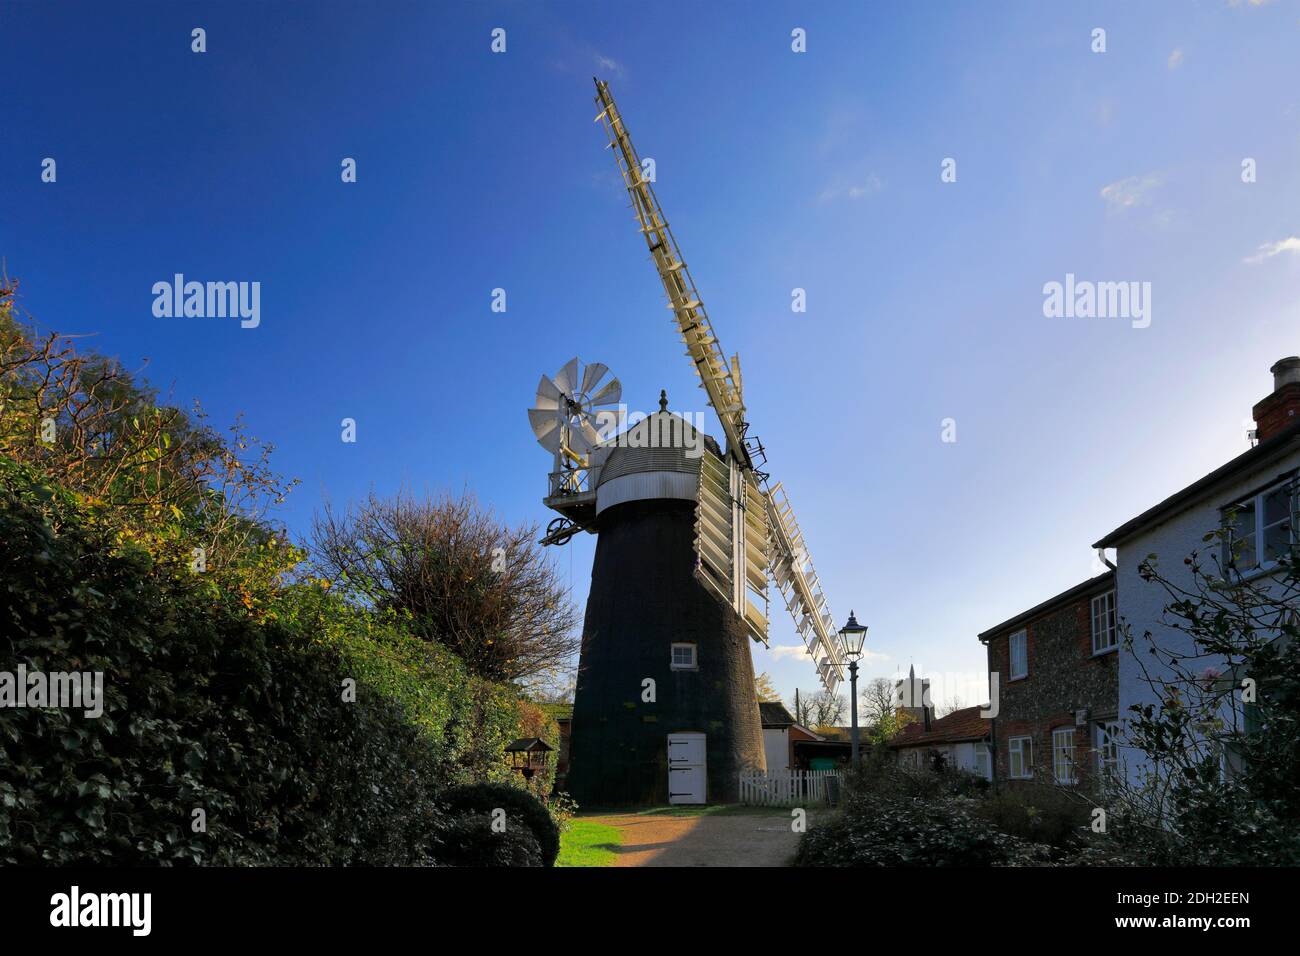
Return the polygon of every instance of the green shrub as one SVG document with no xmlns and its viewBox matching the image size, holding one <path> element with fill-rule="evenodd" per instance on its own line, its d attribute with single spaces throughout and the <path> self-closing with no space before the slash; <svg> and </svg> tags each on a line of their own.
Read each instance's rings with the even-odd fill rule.
<svg viewBox="0 0 1300 956">
<path fill-rule="evenodd" d="M 872 748 L 860 768 L 846 772 L 844 808 L 828 820 L 817 824 L 802 837 L 796 859 L 796 865 L 819 866 L 961 866 L 1028 865 L 1048 861 L 1047 847 L 991 827 L 980 811 L 987 794 L 966 772 L 947 770 L 915 770 L 903 767 L 883 748 Z"/>
<path fill-rule="evenodd" d="M 944 797 L 932 799 L 903 798 L 874 803 L 856 798 L 830 820 L 817 824 L 801 838 L 795 861 L 798 866 L 970 866 L 1025 865 L 1046 861 L 1045 849 L 991 828 L 975 813 L 973 800 L 961 797 Z"/>
<path fill-rule="evenodd" d="M 0 864 L 412 864 L 429 862 L 426 834 L 439 826 L 441 816 L 430 796 L 439 782 L 430 749 L 401 706 L 359 680 L 356 703 L 342 702 L 342 681 L 351 671 L 340 652 L 317 644 L 280 621 L 256 621 L 235 595 L 202 574 L 175 574 L 138 546 L 122 546 L 112 524 L 68 493 L 44 484 L 29 470 L 0 459 L 0 658 L 6 670 L 20 663 L 30 670 L 104 673 L 104 713 L 96 720 L 75 709 L 0 708 Z M 206 814 L 206 832 L 195 832 L 195 809 Z"/>
<path fill-rule="evenodd" d="M 988 795 L 978 803 L 979 815 L 991 825 L 1004 832 L 1028 841 L 1047 844 L 1059 850 L 1071 850 L 1082 846 L 1090 833 L 1092 803 L 1085 803 L 1076 795 L 1064 792 L 1054 787 L 1022 783 Z"/>
<path fill-rule="evenodd" d="M 439 803 L 447 815 L 453 817 L 465 814 L 474 814 L 488 820 L 495 809 L 504 809 L 506 816 L 506 829 L 510 830 L 517 821 L 532 834 L 540 848 L 542 865 L 553 866 L 560 848 L 560 830 L 543 803 L 526 791 L 506 784 L 478 784 L 453 788 L 440 796 Z"/>
<path fill-rule="evenodd" d="M 465 867 L 529 866 L 539 867 L 544 865 L 542 851 L 532 831 L 526 827 L 507 827 L 502 831 L 494 830 L 490 816 L 479 813 L 467 813 L 452 818 L 441 828 L 438 841 L 438 861 L 445 865 Z"/>
<path fill-rule="evenodd" d="M 458 656 L 443 646 L 417 638 L 406 629 L 407 622 L 398 614 L 369 612 L 348 604 L 314 581 L 285 588 L 269 615 L 312 637 L 316 645 L 336 651 L 342 658 L 349 674 L 400 705 L 432 751 L 438 788 L 487 781 L 521 783 L 503 756 L 506 744 L 526 733 L 521 729 L 523 705 L 514 688 L 473 677 Z"/>
</svg>

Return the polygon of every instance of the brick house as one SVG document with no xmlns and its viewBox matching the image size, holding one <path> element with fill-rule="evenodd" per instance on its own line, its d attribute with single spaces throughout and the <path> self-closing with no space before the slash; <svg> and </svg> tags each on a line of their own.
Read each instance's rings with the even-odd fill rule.
<svg viewBox="0 0 1300 956">
<path fill-rule="evenodd" d="M 978 635 L 986 646 L 991 691 L 995 707 L 990 723 L 995 781 L 1035 780 L 1069 785 L 1078 783 L 1098 769 L 1114 769 L 1119 706 L 1118 661 L 1119 642 L 1114 570 L 1106 571 Z"/>
</svg>

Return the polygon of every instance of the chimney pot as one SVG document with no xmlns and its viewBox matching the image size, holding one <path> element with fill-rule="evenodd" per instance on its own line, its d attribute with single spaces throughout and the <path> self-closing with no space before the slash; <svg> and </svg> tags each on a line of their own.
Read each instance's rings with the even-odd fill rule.
<svg viewBox="0 0 1300 956">
<path fill-rule="evenodd" d="M 1289 356 L 1278 361 L 1269 369 L 1274 377 L 1274 390 L 1254 406 L 1252 413 L 1257 426 L 1256 435 L 1261 444 L 1300 420 L 1300 356 Z"/>
<path fill-rule="evenodd" d="M 1270 369 L 1274 377 L 1274 390 L 1276 391 L 1288 384 L 1300 382 L 1300 356 L 1291 356 L 1282 359 L 1275 363 Z"/>
</svg>

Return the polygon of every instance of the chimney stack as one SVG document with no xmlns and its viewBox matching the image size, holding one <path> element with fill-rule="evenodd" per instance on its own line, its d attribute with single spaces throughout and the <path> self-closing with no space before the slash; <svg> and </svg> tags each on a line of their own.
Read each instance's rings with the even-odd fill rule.
<svg viewBox="0 0 1300 956">
<path fill-rule="evenodd" d="M 1262 444 L 1281 431 L 1300 421 L 1300 356 L 1291 356 L 1278 361 L 1270 369 L 1274 377 L 1274 391 L 1254 406 L 1252 414 L 1257 426 L 1257 439 Z"/>
</svg>

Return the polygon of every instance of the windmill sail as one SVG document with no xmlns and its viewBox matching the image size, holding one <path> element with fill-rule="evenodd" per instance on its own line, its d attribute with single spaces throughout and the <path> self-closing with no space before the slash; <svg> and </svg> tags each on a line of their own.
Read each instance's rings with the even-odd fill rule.
<svg viewBox="0 0 1300 956">
<path fill-rule="evenodd" d="M 723 460 L 705 449 L 701 458 L 696 511 L 696 538 L 697 576 L 718 598 L 731 605 L 744 622 L 748 633 L 753 639 L 766 644 L 768 633 L 767 581 L 770 548 L 768 518 L 763 496 L 755 484 L 752 473 L 740 468 L 733 459 Z"/>
<path fill-rule="evenodd" d="M 701 467 L 696 540 L 698 576 L 743 618 L 753 638 L 767 643 L 766 575 L 770 569 L 826 689 L 836 690 L 844 661 L 835 637 L 833 620 L 792 511 L 780 485 L 769 487 L 767 476 L 756 470 L 754 458 L 762 449 L 753 438 L 748 438 L 738 359 L 728 363 L 650 182 L 643 177 L 641 162 L 606 83 L 596 79 L 597 102 L 601 108 L 596 120 L 603 124 L 650 253 L 663 284 L 679 335 L 727 438 L 727 462 L 706 454 L 713 461 Z M 758 608 L 750 594 L 754 591 L 762 595 L 762 624 L 757 624 Z M 758 574 L 765 578 L 760 589 L 754 586 Z"/>
</svg>

